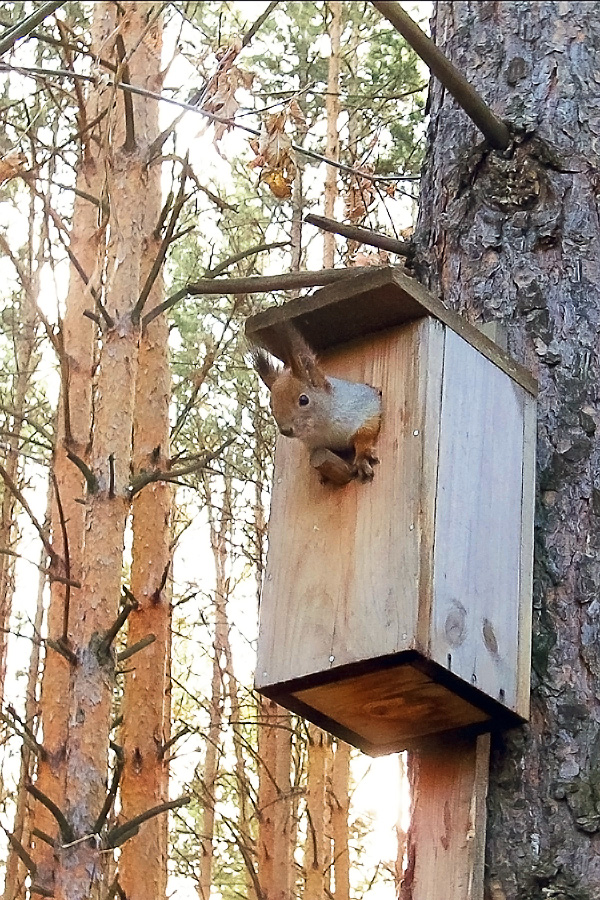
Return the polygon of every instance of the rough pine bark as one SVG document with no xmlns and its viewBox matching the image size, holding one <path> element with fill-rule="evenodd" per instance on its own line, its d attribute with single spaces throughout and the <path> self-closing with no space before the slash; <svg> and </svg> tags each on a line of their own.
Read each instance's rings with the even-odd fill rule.
<svg viewBox="0 0 600 900">
<path fill-rule="evenodd" d="M 124 762 L 120 794 L 122 819 L 128 820 L 168 800 L 168 766 L 163 749 L 169 737 L 169 724 L 166 712 L 169 666 L 170 599 L 167 582 L 171 563 L 171 526 L 172 486 L 164 481 L 148 485 L 135 495 L 132 506 L 132 556 L 130 589 L 138 604 L 129 617 L 127 643 L 130 648 L 151 633 L 156 641 L 134 656 L 124 684 L 122 742 Z M 169 423 L 170 377 L 168 351 L 168 324 L 164 315 L 154 319 L 143 332 L 139 349 L 133 433 L 133 472 L 166 470 L 169 463 Z M 143 824 L 138 835 L 125 843 L 119 862 L 119 884 L 129 900 L 162 899 L 166 894 L 168 817 L 160 815 Z M 131 33 L 142 32 L 142 40 L 134 48 L 128 62 L 132 83 L 158 93 L 162 87 L 161 54 L 163 24 L 150 3 L 145 10 L 139 10 L 140 22 L 130 21 Z M 160 163 L 156 160 L 147 168 L 141 272 L 143 284 L 157 257 L 163 235 L 156 231 L 162 207 Z M 159 133 L 157 103 L 138 108 L 135 122 L 137 142 L 147 148 Z M 149 310 L 164 300 L 164 280 L 160 273 L 152 286 L 147 303 Z"/>
<path fill-rule="evenodd" d="M 82 314 L 87 309 L 93 309 L 94 302 L 77 269 L 71 264 L 62 326 L 64 355 L 55 447 L 52 466 L 53 484 L 51 507 L 52 544 L 61 559 L 68 558 L 68 571 L 71 581 L 80 582 L 84 540 L 85 506 L 85 478 L 67 455 L 72 450 L 81 460 L 88 461 L 90 433 L 92 417 L 92 376 L 95 328 L 93 322 Z M 70 686 L 69 663 L 58 653 L 47 647 L 44 664 L 40 700 L 41 723 L 46 757 L 38 760 L 36 787 L 61 808 L 64 802 L 66 749 L 68 734 L 68 698 Z M 77 168 L 70 250 L 93 286 L 99 287 L 98 269 L 104 238 L 97 206 L 84 195 L 101 198 L 105 170 L 98 159 L 97 142 L 101 142 L 104 125 L 101 121 L 90 131 Z M 73 589 L 58 581 L 51 581 L 47 625 L 48 636 L 55 642 L 63 637 L 67 609 Z M 38 868 L 36 879 L 40 883 L 52 884 L 55 858 L 52 846 L 35 838 L 32 853 Z M 116 23 L 109 3 L 96 9 L 91 32 L 91 48 L 101 48 Z M 33 825 L 47 834 L 56 837 L 57 827 L 54 818 L 42 804 L 35 802 L 33 809 Z M 106 92 L 92 91 L 81 114 L 89 122 L 94 121 L 107 101 Z M 65 428 L 65 401 L 67 405 L 68 435 Z"/>
<path fill-rule="evenodd" d="M 328 838 L 329 824 L 328 807 L 326 793 L 327 785 L 330 775 L 332 752 L 330 736 L 316 726 L 308 724 L 308 739 L 306 789 L 307 833 L 304 852 L 305 881 L 304 900 L 320 900 L 330 887 L 330 842 Z"/>
<path fill-rule="evenodd" d="M 342 741 L 336 741 L 332 765 L 330 800 L 330 808 L 331 832 L 333 851 L 334 896 L 335 900 L 349 900 L 350 890 L 349 826 L 348 822 L 350 801 L 350 767 L 351 749 L 349 745 Z"/>
<path fill-rule="evenodd" d="M 418 230 L 417 273 L 447 304 L 475 323 L 496 320 L 507 326 L 510 353 L 532 370 L 540 382 L 538 433 L 538 491 L 536 521 L 532 705 L 530 725 L 494 738 L 488 811 L 486 890 L 487 900 L 591 900 L 600 894 L 600 557 L 600 443 L 597 436 L 600 423 L 600 227 L 598 205 L 600 158 L 600 92 L 597 60 L 600 49 L 600 4 L 596 2 L 441 2 L 434 5 L 433 31 L 438 44 L 516 134 L 513 146 L 503 154 L 486 150 L 473 125 L 437 82 L 431 93 L 431 115 Z"/>
<path fill-rule="evenodd" d="M 291 836 L 290 772 L 291 762 L 291 732 L 289 714 L 272 700 L 261 697 L 259 711 L 259 740 L 258 747 L 259 769 L 258 811 L 259 825 L 257 848 L 258 868 L 261 891 L 261 900 L 287 900 L 291 895 L 294 882 Z"/>
<path fill-rule="evenodd" d="M 148 182 L 147 147 L 142 126 L 138 126 L 139 111 L 153 101 L 137 98 L 125 105 L 120 95 L 112 108 L 113 140 L 105 146 L 105 195 L 110 208 L 102 339 L 100 346 L 90 458 L 91 474 L 86 497 L 85 538 L 80 589 L 72 592 L 69 624 L 71 645 L 76 658 L 72 663 L 64 813 L 67 826 L 58 845 L 54 897 L 58 900 L 94 900 L 104 895 L 103 876 L 107 859 L 100 841 L 94 836 L 100 828 L 99 816 L 106 802 L 109 739 L 115 678 L 115 656 L 103 641 L 117 617 L 121 587 L 125 528 L 129 512 L 135 389 L 141 324 L 134 310 L 141 286 L 146 217 L 145 202 Z M 143 38 L 160 4 L 127 2 L 118 5 L 119 31 L 114 43 L 114 58 L 125 63 Z M 97 3 L 94 14 L 104 15 L 114 4 Z M 103 55 L 113 52 L 113 41 L 103 47 Z"/>
</svg>

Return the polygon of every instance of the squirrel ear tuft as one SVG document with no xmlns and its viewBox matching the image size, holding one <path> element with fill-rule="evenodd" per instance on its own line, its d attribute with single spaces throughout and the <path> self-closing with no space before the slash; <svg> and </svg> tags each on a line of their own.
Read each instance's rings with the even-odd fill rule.
<svg viewBox="0 0 600 900">
<path fill-rule="evenodd" d="M 316 355 L 300 333 L 294 326 L 287 324 L 283 334 L 286 346 L 286 362 L 292 372 L 299 380 L 304 381 L 316 388 L 330 390 L 330 384 L 321 369 Z"/>
<path fill-rule="evenodd" d="M 252 363 L 254 368 L 265 385 L 271 390 L 275 382 L 280 375 L 280 371 L 273 362 L 266 352 L 258 348 L 253 348 L 251 352 L 252 358 Z"/>
</svg>

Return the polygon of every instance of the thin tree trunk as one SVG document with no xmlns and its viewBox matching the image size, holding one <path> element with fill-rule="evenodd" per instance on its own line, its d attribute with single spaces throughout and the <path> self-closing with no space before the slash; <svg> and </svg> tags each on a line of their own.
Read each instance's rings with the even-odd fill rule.
<svg viewBox="0 0 600 900">
<path fill-rule="evenodd" d="M 292 863 L 290 832 L 291 827 L 290 792 L 291 732 L 288 713 L 273 701 L 261 698 L 259 713 L 259 780 L 258 809 L 259 817 L 258 864 L 263 900 L 285 900 L 290 896 L 292 884 Z"/>
<path fill-rule="evenodd" d="M 321 900 L 325 893 L 329 889 L 330 871 L 330 854 L 328 844 L 327 785 L 330 774 L 331 750 L 331 738 L 315 725 L 308 725 L 309 738 L 307 764 L 307 790 L 306 807 L 308 822 L 304 855 L 305 879 L 304 900 Z"/>
<path fill-rule="evenodd" d="M 9 479 L 18 485 L 20 480 L 19 450 L 24 422 L 25 405 L 32 378 L 35 358 L 37 317 L 36 302 L 39 292 L 40 273 L 44 264 L 44 242 L 42 238 L 39 245 L 35 270 L 24 273 L 20 303 L 15 304 L 14 331 L 12 338 L 15 346 L 15 360 L 16 370 L 12 380 L 12 408 L 8 411 L 6 425 L 7 434 L 2 441 L 5 454 L 3 464 Z M 0 509 L 0 571 L 0 703 L 4 698 L 4 687 L 6 680 L 6 657 L 8 633 L 14 588 L 14 558 L 10 553 L 15 547 L 17 539 L 16 498 L 4 484 Z M 30 208 L 29 225 L 29 235 L 30 261 L 34 254 L 35 205 L 32 197 Z"/>
<path fill-rule="evenodd" d="M 335 889 L 334 894 L 335 900 L 349 900 L 350 884 L 349 829 L 348 821 L 350 801 L 349 795 L 350 787 L 350 761 L 351 747 L 343 741 L 337 741 L 333 758 L 331 782 L 330 802 L 331 808 L 331 829 L 333 848 L 333 869 Z"/>
<path fill-rule="evenodd" d="M 128 674 L 124 686 L 122 739 L 124 766 L 121 784 L 121 818 L 128 820 L 168 800 L 168 768 L 162 750 L 169 737 L 169 724 L 165 712 L 169 671 L 170 604 L 167 583 L 171 562 L 171 519 L 172 487 L 164 481 L 149 485 L 134 497 L 132 515 L 133 544 L 130 589 L 139 605 L 130 615 L 128 621 L 128 646 L 133 646 L 151 633 L 156 640 L 133 658 L 134 671 Z M 133 435 L 133 471 L 167 470 L 169 457 L 169 423 L 170 377 L 168 354 L 168 323 L 163 315 L 152 321 L 144 331 L 139 348 Z M 161 899 L 166 896 L 168 817 L 162 814 L 145 823 L 137 836 L 124 844 L 119 863 L 119 884 L 129 900 Z M 160 92 L 162 85 L 161 59 L 162 27 L 160 19 L 154 19 L 151 29 L 144 31 L 142 21 L 132 24 L 132 30 L 143 32 L 143 38 L 129 59 L 129 69 L 132 82 L 154 92 Z M 161 167 L 155 163 L 147 169 L 141 271 L 143 284 L 160 250 L 161 235 L 155 232 L 161 211 Z M 138 110 L 136 118 L 136 138 L 145 146 L 149 146 L 159 133 L 158 106 L 153 104 Z M 148 303 L 152 308 L 164 299 L 164 281 L 159 274 L 150 292 Z M 145 13 L 152 12 L 152 5 L 147 3 Z"/>
<path fill-rule="evenodd" d="M 46 560 L 46 553 L 43 549 L 40 559 L 40 572 L 38 580 L 38 590 L 33 628 L 34 639 L 30 658 L 25 700 L 24 719 L 28 726 L 35 730 L 38 703 L 37 698 L 37 690 L 39 679 L 40 655 L 40 644 L 38 638 L 41 633 L 44 614 L 44 594 L 46 583 L 46 575 L 44 571 Z M 15 815 L 12 832 L 15 838 L 25 847 L 30 843 L 25 837 L 30 811 L 29 797 L 25 786 L 31 778 L 34 760 L 31 748 L 24 741 L 21 748 L 21 756 Z M 13 847 L 10 846 L 7 859 L 3 900 L 22 900 L 25 896 L 25 881 L 28 873 Z M 48 506 L 51 499 L 49 491 Z"/>
<path fill-rule="evenodd" d="M 326 148 L 325 155 L 330 159 L 339 161 L 339 141 L 338 122 L 340 110 L 340 50 L 342 26 L 342 0 L 331 0 L 327 5 L 331 15 L 329 26 L 329 34 L 331 47 L 328 65 L 328 77 L 326 103 Z M 337 171 L 333 166 L 326 166 L 324 201 L 324 216 L 331 218 L 335 217 L 335 202 L 338 196 Z M 325 232 L 323 238 L 323 266 L 329 268 L 334 268 L 336 241 L 334 233 Z"/>
<path fill-rule="evenodd" d="M 489 900 L 520 900 L 547 897 L 580 899 L 598 897 L 600 883 L 598 769 L 600 742 L 600 628 L 597 603 L 600 590 L 599 394 L 600 229 L 597 200 L 600 134 L 597 77 L 600 3 L 499 3 L 441 2 L 434 5 L 434 32 L 441 50 L 455 62 L 497 114 L 520 130 L 511 152 L 500 154 L 482 148 L 478 132 L 438 83 L 432 89 L 429 143 L 419 218 L 419 275 L 451 306 L 473 321 L 497 320 L 507 325 L 510 351 L 539 378 L 538 423 L 538 495 L 534 591 L 532 714 L 530 725 L 493 738 L 488 807 L 486 889 Z"/>
</svg>

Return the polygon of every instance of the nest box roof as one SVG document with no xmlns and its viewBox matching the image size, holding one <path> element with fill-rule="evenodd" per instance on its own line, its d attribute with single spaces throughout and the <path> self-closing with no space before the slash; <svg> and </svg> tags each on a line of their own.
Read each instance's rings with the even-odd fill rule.
<svg viewBox="0 0 600 900">
<path fill-rule="evenodd" d="M 533 395 L 537 395 L 537 383 L 530 373 L 472 324 L 447 307 L 418 282 L 397 268 L 387 267 L 374 269 L 351 269 L 334 284 L 318 290 L 308 297 L 297 298 L 277 307 L 272 307 L 246 320 L 246 333 L 249 338 L 282 360 L 283 345 L 279 326 L 285 322 L 293 323 L 316 352 L 322 352 L 341 344 L 426 316 L 434 317 L 456 332 Z"/>
</svg>

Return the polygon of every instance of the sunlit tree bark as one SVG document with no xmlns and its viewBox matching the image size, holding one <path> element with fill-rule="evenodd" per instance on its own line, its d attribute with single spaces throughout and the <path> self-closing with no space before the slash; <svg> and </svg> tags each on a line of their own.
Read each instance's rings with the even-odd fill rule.
<svg viewBox="0 0 600 900">
<path fill-rule="evenodd" d="M 127 645 L 131 648 L 149 635 L 155 636 L 155 641 L 133 657 L 132 670 L 124 682 L 122 740 L 124 764 L 121 786 L 121 818 L 128 820 L 168 800 L 168 770 L 164 749 L 170 733 L 167 711 L 169 664 L 170 603 L 167 581 L 170 576 L 172 487 L 165 481 L 148 485 L 134 497 L 132 508 L 132 557 L 130 589 L 139 606 L 129 615 Z M 133 435 L 133 472 L 167 470 L 169 458 L 169 422 L 170 378 L 168 354 L 168 323 L 163 315 L 152 321 L 142 334 L 138 358 Z M 166 891 L 168 818 L 162 814 L 143 824 L 139 835 L 124 844 L 119 864 L 119 884 L 129 900 L 162 899 Z M 128 61 L 132 83 L 158 93 L 162 86 L 161 56 L 162 42 L 162 23 L 151 3 L 146 9 L 139 12 L 141 24 L 132 23 L 132 33 L 139 28 L 143 36 Z M 162 236 L 157 229 L 161 212 L 161 167 L 156 159 L 146 172 L 141 270 L 141 284 L 145 282 L 160 251 Z M 147 104 L 136 112 L 136 139 L 148 147 L 159 133 L 158 104 Z M 153 284 L 147 303 L 151 309 L 164 299 L 163 277 L 159 274 Z"/>
<path fill-rule="evenodd" d="M 52 472 L 51 532 L 53 546 L 60 557 L 68 561 L 65 573 L 71 582 L 80 582 L 85 531 L 85 480 L 83 474 L 67 456 L 71 451 L 84 461 L 88 461 L 92 408 L 92 373 L 94 354 L 94 323 L 82 313 L 95 307 L 90 288 L 100 288 L 99 270 L 104 234 L 100 204 L 105 173 L 98 157 L 98 145 L 102 140 L 104 122 L 100 122 L 85 135 L 77 171 L 70 249 L 81 270 L 90 281 L 87 287 L 74 263 L 70 267 L 69 284 L 62 326 L 63 337 L 61 375 L 61 389 Z M 70 680 L 69 663 L 59 652 L 46 648 L 40 703 L 43 744 L 47 755 L 38 761 L 36 787 L 61 808 L 64 802 Z M 75 588 L 53 579 L 50 585 L 50 600 L 47 617 L 47 634 L 54 642 L 66 638 L 67 610 Z M 55 858 L 52 846 L 35 837 L 32 851 L 37 867 L 37 883 L 52 884 Z M 91 31 L 91 46 L 100 49 L 115 26 L 111 4 L 98 4 Z M 35 802 L 32 822 L 39 831 L 54 837 L 58 834 L 56 821 L 44 805 Z M 81 124 L 95 120 L 108 101 L 104 92 L 93 91 L 80 114 Z"/>
</svg>

